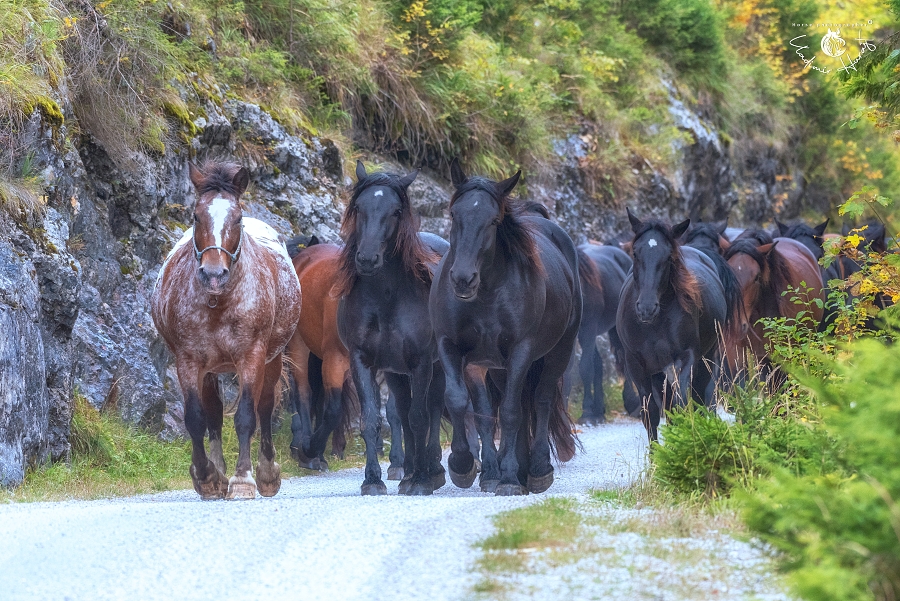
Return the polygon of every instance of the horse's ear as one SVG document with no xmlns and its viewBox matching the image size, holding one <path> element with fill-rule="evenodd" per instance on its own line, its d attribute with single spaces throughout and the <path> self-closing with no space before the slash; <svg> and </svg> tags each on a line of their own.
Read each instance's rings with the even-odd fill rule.
<svg viewBox="0 0 900 601">
<path fill-rule="evenodd" d="M 639 232 L 643 225 L 642 221 L 635 216 L 630 210 L 630 208 L 626 207 L 627 214 L 632 227 L 633 232 L 636 234 Z"/>
<path fill-rule="evenodd" d="M 789 226 L 775 219 L 775 222 L 780 236 L 786 236 L 789 229 Z"/>
<path fill-rule="evenodd" d="M 766 255 L 772 251 L 776 247 L 777 242 L 767 244 L 757 247 L 757 251 L 762 255 Z"/>
<path fill-rule="evenodd" d="M 724 220 L 719 222 L 715 222 L 713 225 L 717 233 L 721 236 L 723 236 L 727 227 L 728 220 L 727 218 Z"/>
<path fill-rule="evenodd" d="M 408 188 L 416 178 L 420 170 L 417 169 L 412 172 L 401 178 L 400 177 L 399 183 L 404 189 Z"/>
<path fill-rule="evenodd" d="M 236 196 L 239 197 L 244 193 L 249 183 L 249 171 L 242 166 L 233 177 L 232 184 L 236 191 Z"/>
<path fill-rule="evenodd" d="M 455 188 L 458 188 L 467 182 L 468 178 L 463 170 L 457 157 L 454 157 L 451 162 L 450 167 L 451 177 L 451 181 Z"/>
<path fill-rule="evenodd" d="M 365 167 L 361 160 L 358 159 L 355 172 L 358 182 L 366 178 L 367 174 Z"/>
<path fill-rule="evenodd" d="M 731 246 L 731 242 L 727 238 L 720 234 L 718 240 L 721 253 L 725 253 Z"/>
<path fill-rule="evenodd" d="M 822 223 L 814 227 L 813 230 L 815 232 L 816 236 L 821 237 L 824 233 L 829 223 L 830 217 Z"/>
<path fill-rule="evenodd" d="M 316 235 L 312 235 L 309 240 L 307 244 L 307 248 L 308 247 L 320 244 L 320 241 Z"/>
<path fill-rule="evenodd" d="M 687 230 L 690 225 L 690 219 L 686 219 L 686 220 L 676 225 L 672 229 L 672 234 L 675 239 L 680 238 Z"/>
<path fill-rule="evenodd" d="M 504 198 L 510 194 L 517 184 L 521 176 L 521 170 L 519 170 L 511 177 L 496 184 L 496 189 L 499 197 Z"/>
<path fill-rule="evenodd" d="M 193 162 L 188 162 L 189 170 L 189 176 L 191 181 L 195 188 L 199 188 L 204 178 L 204 174 L 200 170 Z"/>
<path fill-rule="evenodd" d="M 633 241 L 628 241 L 620 243 L 620 248 L 625 252 L 630 255 L 632 255 L 633 247 Z"/>
</svg>

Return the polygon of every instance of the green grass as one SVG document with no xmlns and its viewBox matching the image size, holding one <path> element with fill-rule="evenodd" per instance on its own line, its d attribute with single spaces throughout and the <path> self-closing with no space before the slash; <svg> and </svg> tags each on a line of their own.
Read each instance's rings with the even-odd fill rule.
<svg viewBox="0 0 900 601">
<path fill-rule="evenodd" d="M 486 550 L 519 550 L 517 549 L 559 546 L 567 544 L 575 538 L 581 523 L 581 516 L 577 513 L 574 501 L 564 498 L 549 498 L 544 501 L 527 507 L 499 514 L 494 521 L 496 532 L 480 542 L 479 546 Z"/>
<path fill-rule="evenodd" d="M 0 502 L 28 502 L 70 499 L 96 499 L 192 488 L 189 470 L 191 459 L 191 443 L 186 441 L 165 442 L 152 434 L 125 423 L 116 415 L 95 410 L 82 395 L 76 395 L 70 440 L 72 449 L 69 461 L 53 463 L 29 472 L 22 485 L 13 490 L 0 489 Z M 317 473 L 299 467 L 291 458 L 289 447 L 291 439 L 290 419 L 283 419 L 273 435 L 278 461 L 282 467 L 282 477 L 305 476 Z M 357 435 L 348 440 L 344 461 L 330 456 L 330 442 L 326 454 L 331 471 L 364 465 L 364 443 Z M 238 446 L 232 417 L 226 416 L 223 431 L 223 449 L 227 465 L 233 471 L 238 455 Z M 251 447 L 251 457 L 255 465 L 258 447 L 258 435 Z"/>
</svg>

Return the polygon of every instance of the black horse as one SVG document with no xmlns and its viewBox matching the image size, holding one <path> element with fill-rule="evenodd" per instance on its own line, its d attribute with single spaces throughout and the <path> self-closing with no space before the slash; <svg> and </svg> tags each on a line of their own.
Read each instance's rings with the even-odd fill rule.
<svg viewBox="0 0 900 601">
<path fill-rule="evenodd" d="M 684 246 L 695 248 L 707 256 L 715 266 L 716 272 L 723 287 L 727 307 L 726 322 L 732 323 L 741 316 L 737 312 L 743 311 L 743 302 L 741 292 L 741 287 L 734 272 L 723 256 L 728 249 L 729 243 L 724 236 L 728 220 L 716 223 L 700 222 L 691 224 L 682 238 Z"/>
<path fill-rule="evenodd" d="M 575 440 L 561 394 L 562 377 L 569 362 L 581 319 L 582 307 L 576 248 L 566 233 L 549 220 L 525 214 L 508 197 L 520 178 L 520 173 L 500 183 L 479 177 L 467 178 L 456 159 L 450 166 L 455 191 L 450 204 L 452 223 L 450 250 L 440 263 L 429 302 L 441 362 L 446 374 L 446 404 L 453 422 L 453 437 L 448 465 L 452 479 L 459 486 L 471 485 L 475 477 L 474 458 L 465 435 L 464 419 L 469 397 L 465 377 L 470 363 L 488 368 L 490 384 L 500 390 L 501 441 L 498 464 L 492 448 L 491 422 L 476 405 L 483 448 L 481 487 L 502 496 L 544 492 L 552 483 L 551 436 L 559 459 L 565 461 L 574 456 Z"/>
<path fill-rule="evenodd" d="M 620 248 L 591 243 L 578 246 L 578 264 L 583 302 L 583 314 L 578 336 L 582 352 L 579 364 L 579 371 L 584 390 L 583 411 L 578 423 L 585 424 L 605 423 L 606 406 L 603 388 L 603 361 L 596 345 L 597 337 L 610 332 L 610 342 L 616 356 L 622 356 L 617 347 L 621 344 L 614 330 L 621 290 L 632 265 L 631 258 Z M 623 393 L 626 397 L 632 390 L 631 383 L 626 381 Z"/>
<path fill-rule="evenodd" d="M 430 494 L 444 483 L 438 436 L 430 434 L 433 424 L 440 422 L 442 378 L 434 378 L 435 344 L 428 309 L 428 298 L 432 277 L 430 266 L 440 258 L 417 234 L 417 222 L 406 190 L 418 173 L 402 176 L 384 173 L 368 174 L 359 161 L 356 170 L 357 180 L 342 222 L 342 236 L 346 242 L 341 255 L 339 288 L 342 296 L 338 311 L 339 334 L 349 353 L 351 371 L 360 401 L 363 437 L 366 445 L 365 480 L 360 489 L 363 495 L 387 494 L 377 457 L 379 389 L 376 383 L 376 373 L 381 370 L 395 399 L 404 428 L 408 469 L 400 491 L 412 494 Z"/>
<path fill-rule="evenodd" d="M 643 222 L 628 211 L 634 235 L 632 246 L 634 266 L 622 290 L 616 325 L 626 352 L 626 368 L 645 401 L 643 419 L 651 441 L 658 439 L 658 426 L 662 410 L 671 406 L 672 401 L 684 406 L 690 390 L 695 398 L 710 407 L 719 361 L 719 329 L 726 326 L 727 307 L 724 289 L 717 275 L 715 266 L 707 256 L 693 248 L 680 246 L 676 240 L 689 228 L 689 219 L 673 227 L 654 220 Z"/>
<path fill-rule="evenodd" d="M 802 222 L 791 225 L 784 224 L 777 220 L 775 222 L 779 231 L 779 236 L 796 240 L 808 248 L 812 253 L 817 262 L 824 257 L 823 240 L 823 236 L 829 222 L 828 218 L 822 223 L 814 227 L 812 227 Z"/>
</svg>

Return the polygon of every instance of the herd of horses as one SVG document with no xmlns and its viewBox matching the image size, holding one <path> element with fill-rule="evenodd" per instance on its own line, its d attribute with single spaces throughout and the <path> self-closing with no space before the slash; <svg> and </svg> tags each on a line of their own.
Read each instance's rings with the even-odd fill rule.
<svg viewBox="0 0 900 601">
<path fill-rule="evenodd" d="M 713 407 L 715 387 L 744 369 L 749 356 L 766 367 L 766 333 L 758 323 L 761 317 L 794 317 L 803 309 L 822 321 L 825 282 L 846 276 L 854 265 L 838 260 L 827 273 L 819 266 L 826 223 L 817 227 L 780 225 L 776 236 L 755 228 L 728 240 L 724 223 L 668 223 L 627 213 L 634 235 L 624 247 L 587 243 L 577 247 L 541 204 L 513 199 L 520 172 L 501 182 L 465 174 L 458 161 L 452 161 L 449 241 L 421 231 L 407 190 L 418 174 L 368 173 L 360 161 L 341 225 L 342 245 L 318 243 L 315 238 L 297 237 L 283 245 L 272 227 L 242 214 L 241 196 L 250 182 L 247 170 L 233 163 L 211 162 L 200 168 L 190 165 L 190 177 L 198 195 L 192 225 L 169 254 L 160 271 L 152 299 L 152 318 L 173 354 L 185 405 L 185 426 L 192 442 L 191 481 L 203 499 L 270 497 L 280 489 L 280 470 L 272 441 L 272 416 L 283 363 L 290 371 L 294 459 L 303 467 L 324 470 L 328 437 L 336 454 L 342 452 L 356 405 L 367 456 L 362 495 L 387 494 L 379 462 L 382 378 L 390 393 L 387 412 L 393 438 L 388 478 L 400 480 L 400 494 L 427 495 L 445 484 L 440 435 L 444 417 L 453 424 L 447 468 L 455 486 L 469 488 L 478 476 L 481 490 L 501 495 L 541 493 L 553 484 L 553 457 L 567 462 L 579 446 L 567 410 L 570 365 L 574 360 L 577 340 L 582 350 L 578 368 L 584 388 L 582 424 L 604 422 L 603 364 L 596 337 L 608 333 L 617 369 L 625 378 L 625 408 L 640 414 L 651 440 L 657 440 L 661 412 L 689 400 Z M 221 373 L 237 373 L 241 388 L 234 421 L 240 450 L 233 478 L 228 478 L 222 447 L 223 405 L 216 380 Z M 259 421 L 260 445 L 254 477 L 249 446 Z M 884 245 L 884 230 L 871 229 L 866 244 L 877 250 Z"/>
</svg>

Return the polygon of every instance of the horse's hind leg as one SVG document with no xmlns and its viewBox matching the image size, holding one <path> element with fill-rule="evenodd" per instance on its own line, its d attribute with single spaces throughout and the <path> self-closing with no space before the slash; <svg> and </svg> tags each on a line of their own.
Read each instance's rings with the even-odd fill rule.
<svg viewBox="0 0 900 601">
<path fill-rule="evenodd" d="M 285 353 L 292 377 L 290 396 L 294 403 L 291 427 L 292 431 L 292 440 L 290 446 L 292 457 L 298 461 L 299 467 L 310 469 L 318 469 L 318 461 L 315 456 L 311 457 L 307 454 L 312 430 L 310 409 L 312 393 L 310 382 L 310 360 L 312 356 L 309 350 L 297 334 L 290 341 Z"/>
<path fill-rule="evenodd" d="M 403 444 L 403 429 L 401 424 L 401 420 L 396 400 L 393 393 L 389 393 L 386 407 L 386 413 L 387 421 L 390 427 L 391 435 L 391 442 L 389 455 L 390 461 L 390 465 L 388 469 L 387 480 L 402 480 L 404 476 L 404 464 L 405 460 Z"/>
<path fill-rule="evenodd" d="M 604 379 L 604 369 L 603 360 L 595 343 L 593 347 L 594 359 L 594 385 L 594 401 L 596 421 L 597 424 L 602 424 L 606 422 L 606 410 L 605 395 L 603 387 Z"/>
<path fill-rule="evenodd" d="M 256 411 L 260 422 L 260 440 L 256 470 L 256 480 L 259 492 L 262 496 L 269 497 L 273 496 L 279 491 L 281 483 L 281 472 L 279 464 L 275 460 L 276 454 L 272 438 L 272 414 L 274 409 L 275 399 L 274 391 L 282 371 L 282 360 L 280 355 L 266 365 L 263 387 L 256 407 Z"/>
<path fill-rule="evenodd" d="M 582 336 L 580 340 L 582 351 L 581 358 L 579 364 L 579 372 L 583 386 L 583 403 L 582 414 L 578 421 L 579 424 L 594 424 L 597 420 L 593 387 L 595 379 L 594 375 L 595 367 L 596 343 L 595 338 L 588 336 Z"/>
<path fill-rule="evenodd" d="M 202 406 L 200 392 L 197 388 L 198 379 L 198 367 L 178 360 L 177 367 L 178 375 L 185 401 L 184 419 L 185 425 L 192 442 L 192 463 L 190 469 L 190 473 L 194 487 L 203 500 L 220 499 L 226 495 L 228 488 L 228 481 L 208 457 L 204 445 L 204 439 L 208 426 L 208 420 Z"/>
<path fill-rule="evenodd" d="M 266 379 L 265 348 L 258 348 L 246 355 L 246 360 L 239 364 L 239 372 L 242 390 L 234 420 L 239 446 L 239 453 L 234 476 L 229 481 L 227 499 L 254 499 L 258 487 L 252 475 L 252 464 L 250 456 L 251 439 L 256 429 L 256 406 L 261 396 Z"/>
<path fill-rule="evenodd" d="M 310 441 L 310 456 L 318 458 L 320 471 L 327 471 L 327 464 L 322 457 L 326 447 L 328 438 L 336 429 L 341 420 L 342 408 L 342 401 L 344 378 L 347 367 L 346 362 L 341 354 L 331 353 L 324 359 L 322 373 L 326 403 L 322 417 Z"/>
<path fill-rule="evenodd" d="M 207 373 L 203 380 L 203 386 L 200 399 L 203 411 L 206 417 L 209 437 L 209 457 L 219 472 L 224 475 L 227 470 L 222 444 L 222 432 L 224 407 L 219 395 L 218 376 L 212 373 Z"/>
</svg>

